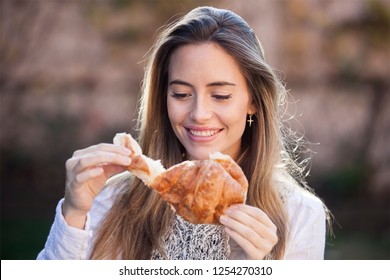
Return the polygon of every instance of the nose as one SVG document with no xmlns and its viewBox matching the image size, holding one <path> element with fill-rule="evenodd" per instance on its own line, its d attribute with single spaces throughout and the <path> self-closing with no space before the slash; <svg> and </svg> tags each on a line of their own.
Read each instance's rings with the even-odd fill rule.
<svg viewBox="0 0 390 280">
<path fill-rule="evenodd" d="M 193 101 L 191 110 L 190 115 L 190 119 L 198 123 L 202 123 L 208 120 L 212 117 L 212 112 L 210 104 L 208 104 L 207 100 L 201 96 L 197 95 L 194 99 Z"/>
</svg>

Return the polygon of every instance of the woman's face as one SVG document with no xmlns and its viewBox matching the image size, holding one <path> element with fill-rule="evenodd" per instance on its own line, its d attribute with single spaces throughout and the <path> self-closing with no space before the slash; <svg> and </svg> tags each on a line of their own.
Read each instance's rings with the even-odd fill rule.
<svg viewBox="0 0 390 280">
<path fill-rule="evenodd" d="M 191 160 L 209 158 L 209 154 L 217 151 L 227 154 L 236 159 L 240 150 L 241 139 L 246 125 L 247 114 L 253 114 L 254 112 L 251 102 L 250 95 L 244 78 L 235 60 L 220 47 L 213 43 L 203 43 L 183 46 L 174 51 L 170 59 L 167 101 L 168 113 L 171 124 L 176 135 L 187 151 L 187 158 Z"/>
</svg>

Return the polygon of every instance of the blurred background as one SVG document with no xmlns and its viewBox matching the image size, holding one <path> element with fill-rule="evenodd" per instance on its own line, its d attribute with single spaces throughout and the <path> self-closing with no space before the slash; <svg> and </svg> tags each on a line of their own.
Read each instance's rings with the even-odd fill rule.
<svg viewBox="0 0 390 280">
<path fill-rule="evenodd" d="M 111 142 L 115 132 L 132 132 L 146 55 L 154 40 L 159 27 L 200 4 L 230 9 L 242 16 L 253 28 L 263 45 L 268 63 L 273 66 L 290 91 L 288 115 L 295 115 L 289 124 L 311 142 L 311 155 L 309 183 L 328 206 L 334 215 L 334 236 L 327 239 L 326 259 L 390 259 L 390 94 L 389 89 L 390 67 L 390 2 L 386 0 L 345 0 L 341 1 L 309 0 L 272 1 L 260 0 L 232 1 L 148 1 L 114 0 L 110 1 L 2 0 L 0 27 L 0 107 L 1 243 L 1 259 L 34 259 L 43 247 L 54 217 L 55 206 L 64 193 L 65 171 L 64 164 L 74 151 L 101 142 Z"/>
</svg>

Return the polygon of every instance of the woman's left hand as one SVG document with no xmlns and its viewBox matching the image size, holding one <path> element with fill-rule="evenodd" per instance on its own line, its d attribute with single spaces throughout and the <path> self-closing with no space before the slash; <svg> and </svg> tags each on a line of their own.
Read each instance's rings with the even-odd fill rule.
<svg viewBox="0 0 390 280">
<path fill-rule="evenodd" d="M 260 209 L 252 206 L 241 204 L 237 204 L 229 207 L 220 218 L 220 223 L 225 226 L 226 233 L 243 249 L 249 259 L 264 259 L 265 256 L 271 252 L 278 240 L 277 233 L 277 228 L 267 215 Z"/>
</svg>

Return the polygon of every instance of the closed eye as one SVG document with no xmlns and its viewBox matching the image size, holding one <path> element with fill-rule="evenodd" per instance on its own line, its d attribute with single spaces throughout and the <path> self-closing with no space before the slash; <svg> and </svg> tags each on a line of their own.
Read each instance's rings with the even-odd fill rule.
<svg viewBox="0 0 390 280">
<path fill-rule="evenodd" d="M 213 94 L 215 95 L 211 96 L 217 100 L 221 101 L 230 99 L 231 97 L 232 99 L 232 94 L 224 95 L 219 95 Z"/>
<path fill-rule="evenodd" d="M 174 98 L 178 100 L 185 100 L 191 97 L 193 95 L 189 93 L 184 93 L 174 92 L 170 95 Z"/>
</svg>

